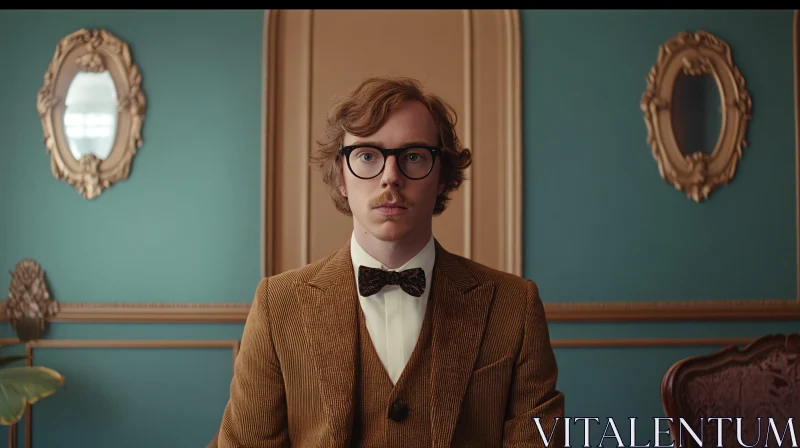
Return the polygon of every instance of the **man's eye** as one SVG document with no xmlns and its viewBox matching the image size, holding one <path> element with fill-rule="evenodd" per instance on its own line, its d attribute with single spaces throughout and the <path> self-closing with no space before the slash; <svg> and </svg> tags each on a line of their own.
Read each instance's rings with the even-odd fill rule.
<svg viewBox="0 0 800 448">
<path fill-rule="evenodd" d="M 405 159 L 411 162 L 420 162 L 424 160 L 425 160 L 425 155 L 421 153 L 417 152 L 412 152 L 405 155 Z"/>
</svg>

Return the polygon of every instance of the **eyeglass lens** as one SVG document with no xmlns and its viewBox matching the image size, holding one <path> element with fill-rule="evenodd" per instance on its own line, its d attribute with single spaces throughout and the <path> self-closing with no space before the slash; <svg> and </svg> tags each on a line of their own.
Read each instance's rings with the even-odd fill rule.
<svg viewBox="0 0 800 448">
<path fill-rule="evenodd" d="M 433 158 L 431 153 L 424 148 L 418 148 L 410 147 L 397 154 L 397 162 L 402 173 L 406 176 L 413 179 L 417 179 L 425 177 L 431 170 L 433 163 Z M 350 153 L 348 162 L 351 169 L 356 176 L 364 178 L 371 178 L 376 176 L 380 173 L 384 166 L 385 161 L 382 153 L 374 148 L 366 147 L 358 147 Z"/>
</svg>

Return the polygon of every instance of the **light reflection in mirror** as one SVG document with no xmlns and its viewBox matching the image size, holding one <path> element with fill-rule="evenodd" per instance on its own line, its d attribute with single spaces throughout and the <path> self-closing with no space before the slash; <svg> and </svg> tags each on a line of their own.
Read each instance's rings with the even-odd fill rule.
<svg viewBox="0 0 800 448">
<path fill-rule="evenodd" d="M 64 126 L 69 148 L 76 160 L 80 160 L 85 154 L 93 154 L 101 160 L 107 158 L 111 151 L 116 134 L 117 118 L 117 96 L 113 80 L 108 70 L 101 73 L 79 72 L 70 84 L 65 103 Z"/>
</svg>

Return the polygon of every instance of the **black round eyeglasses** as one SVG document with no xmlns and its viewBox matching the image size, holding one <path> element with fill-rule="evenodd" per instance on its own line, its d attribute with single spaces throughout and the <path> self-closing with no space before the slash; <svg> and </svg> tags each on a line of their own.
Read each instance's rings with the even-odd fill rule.
<svg viewBox="0 0 800 448">
<path fill-rule="evenodd" d="M 354 176 L 366 180 L 375 178 L 383 172 L 388 157 L 394 155 L 396 158 L 399 170 L 406 177 L 412 180 L 419 180 L 428 176 L 432 170 L 436 158 L 442 151 L 442 147 L 415 144 L 392 149 L 381 148 L 377 145 L 358 145 L 344 146 L 339 149 L 339 153 L 346 158 L 348 167 Z"/>
</svg>

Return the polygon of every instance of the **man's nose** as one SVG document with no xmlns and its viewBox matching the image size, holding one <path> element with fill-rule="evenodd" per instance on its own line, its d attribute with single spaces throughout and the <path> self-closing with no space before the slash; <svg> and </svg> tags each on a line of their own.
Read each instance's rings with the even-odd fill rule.
<svg viewBox="0 0 800 448">
<path fill-rule="evenodd" d="M 403 176 L 399 169 L 396 156 L 392 156 L 387 157 L 382 177 L 381 183 L 384 188 L 391 186 L 398 188 L 401 188 L 403 184 Z"/>
</svg>

